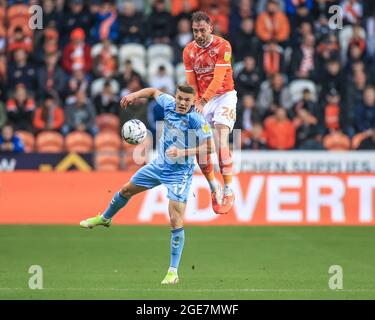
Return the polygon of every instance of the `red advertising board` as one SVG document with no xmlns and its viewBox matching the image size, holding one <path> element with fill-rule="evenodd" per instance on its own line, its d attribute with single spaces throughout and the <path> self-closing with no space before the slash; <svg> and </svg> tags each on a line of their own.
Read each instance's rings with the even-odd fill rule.
<svg viewBox="0 0 375 320">
<path fill-rule="evenodd" d="M 227 215 L 215 215 L 211 209 L 209 189 L 204 177 L 198 174 L 194 176 L 186 211 L 185 220 L 187 224 L 224 225 L 375 225 L 375 174 L 258 174 L 242 173 L 234 177 L 233 186 L 236 198 L 233 210 Z M 19 171 L 10 173 L 0 173 L 0 224 L 78 224 L 80 220 L 92 216 L 105 209 L 114 194 L 133 174 L 126 172 L 115 172 L 111 173 L 97 172 L 52 172 L 44 173 L 29 171 Z M 115 224 L 168 224 L 168 200 L 165 187 L 160 186 L 133 197 L 126 207 L 115 218 Z"/>
</svg>

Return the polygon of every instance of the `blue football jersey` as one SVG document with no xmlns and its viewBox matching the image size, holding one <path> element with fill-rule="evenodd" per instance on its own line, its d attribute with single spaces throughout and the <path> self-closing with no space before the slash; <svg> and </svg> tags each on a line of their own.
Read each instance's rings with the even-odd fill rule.
<svg viewBox="0 0 375 320">
<path fill-rule="evenodd" d="M 157 163 L 165 166 L 169 169 L 188 170 L 192 170 L 194 167 L 194 162 L 195 156 L 184 157 L 177 159 L 171 159 L 164 153 L 172 146 L 182 149 L 197 147 L 207 139 L 212 137 L 212 133 L 209 125 L 203 117 L 195 111 L 193 106 L 190 111 L 185 114 L 183 114 L 176 112 L 176 103 L 175 98 L 167 94 L 163 93 L 156 98 L 158 104 L 164 108 L 164 121 L 163 132 L 159 140 Z"/>
</svg>

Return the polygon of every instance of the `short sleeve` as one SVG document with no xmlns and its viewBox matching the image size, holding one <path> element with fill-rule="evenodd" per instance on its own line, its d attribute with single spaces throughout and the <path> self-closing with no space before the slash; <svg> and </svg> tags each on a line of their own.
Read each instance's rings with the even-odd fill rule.
<svg viewBox="0 0 375 320">
<path fill-rule="evenodd" d="M 203 117 L 203 116 L 197 113 L 194 113 L 191 118 L 191 128 L 195 129 L 196 131 L 197 138 L 201 141 L 212 137 L 212 132 L 210 127 L 206 120 Z"/>
<path fill-rule="evenodd" d="M 156 99 L 157 103 L 163 108 L 165 109 L 170 108 L 174 109 L 175 107 L 175 98 L 168 94 L 164 93 L 161 93 Z"/>
<path fill-rule="evenodd" d="M 223 42 L 219 50 L 218 57 L 217 61 L 215 66 L 225 66 L 230 67 L 231 65 L 232 53 L 232 49 L 230 44 L 228 44 L 230 43 L 226 41 L 224 42 Z"/>
</svg>

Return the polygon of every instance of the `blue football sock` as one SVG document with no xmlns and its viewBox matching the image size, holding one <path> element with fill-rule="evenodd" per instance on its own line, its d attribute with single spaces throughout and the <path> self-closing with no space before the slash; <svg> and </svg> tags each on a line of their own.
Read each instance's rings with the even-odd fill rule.
<svg viewBox="0 0 375 320">
<path fill-rule="evenodd" d="M 171 233 L 171 256 L 170 267 L 178 269 L 183 249 L 185 236 L 183 227 L 180 227 L 182 228 L 172 230 Z"/>
<path fill-rule="evenodd" d="M 110 204 L 103 214 L 101 215 L 106 219 L 110 219 L 122 208 L 126 205 L 129 200 L 129 198 L 126 198 L 121 195 L 120 192 L 117 192 L 112 199 Z"/>
</svg>

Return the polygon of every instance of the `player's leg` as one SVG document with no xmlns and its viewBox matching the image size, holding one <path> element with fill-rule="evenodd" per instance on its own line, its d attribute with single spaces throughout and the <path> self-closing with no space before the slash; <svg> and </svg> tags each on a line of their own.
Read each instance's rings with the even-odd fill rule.
<svg viewBox="0 0 375 320">
<path fill-rule="evenodd" d="M 207 153 L 197 154 L 196 159 L 197 157 L 197 162 L 200 168 L 202 173 L 206 179 L 209 184 L 212 196 L 212 203 L 213 207 L 221 204 L 222 198 L 222 190 L 221 185 L 216 178 L 214 168 L 212 161 L 212 157 L 214 153 L 210 153 L 206 152 Z M 215 100 L 208 102 L 205 106 L 203 113 L 205 119 L 212 128 L 214 124 L 212 120 L 214 107 L 215 107 Z M 212 146 L 211 149 L 215 149 L 215 144 L 213 139 L 211 139 L 210 142 Z"/>
<path fill-rule="evenodd" d="M 106 210 L 103 212 L 102 217 L 105 221 L 107 220 L 111 220 L 116 213 L 126 205 L 132 196 L 149 189 L 149 187 L 144 186 L 135 184 L 130 181 L 129 181 L 121 188 L 119 192 L 116 193 Z"/>
<path fill-rule="evenodd" d="M 232 160 L 232 156 L 230 151 L 229 140 L 230 129 L 225 125 L 219 124 L 215 124 L 215 133 L 216 145 L 219 146 L 217 151 L 219 162 L 220 171 L 222 175 L 224 182 L 224 193 L 222 202 L 220 208 L 217 209 L 218 213 L 226 213 L 232 208 L 234 199 L 234 194 L 232 188 L 232 180 L 233 174 L 232 169 L 233 165 Z"/>
<path fill-rule="evenodd" d="M 197 162 L 200 168 L 202 173 L 205 177 L 209 185 L 212 196 L 216 203 L 221 203 L 222 197 L 222 188 L 215 175 L 214 168 L 212 161 L 212 153 L 204 152 L 203 153 L 197 154 L 196 159 L 197 157 Z M 210 143 L 211 144 L 213 149 L 215 144 L 213 139 L 212 140 L 211 138 Z"/>
<path fill-rule="evenodd" d="M 216 150 L 218 156 L 220 171 L 223 177 L 224 183 L 224 194 L 221 206 L 218 213 L 226 213 L 233 207 L 234 195 L 232 188 L 233 165 L 229 142 L 229 136 L 234 126 L 236 115 L 236 107 L 237 99 L 236 92 L 234 91 L 225 94 L 219 98 L 215 110 L 213 119 L 214 125 L 214 134 Z"/>
<path fill-rule="evenodd" d="M 183 225 L 184 211 L 185 213 L 186 203 L 178 201 L 170 200 L 169 205 L 170 224 L 172 229 L 171 231 L 170 254 L 170 266 L 168 270 L 167 274 L 161 283 L 164 284 L 175 284 L 179 282 L 178 273 L 178 269 L 181 258 L 184 245 L 185 235 Z"/>
<path fill-rule="evenodd" d="M 214 124 L 215 132 L 215 136 L 216 144 L 218 147 L 218 151 L 217 151 L 219 163 L 220 171 L 223 177 L 224 183 L 224 194 L 231 193 L 232 178 L 233 174 L 232 169 L 233 165 L 232 161 L 232 157 L 230 149 L 229 140 L 230 129 L 228 126 L 221 124 Z"/>
<path fill-rule="evenodd" d="M 188 170 L 190 171 L 172 174 L 168 171 L 164 173 L 161 182 L 168 188 L 169 207 L 170 223 L 172 230 L 171 229 L 170 258 L 170 266 L 167 274 L 165 278 L 162 282 L 162 284 L 173 284 L 178 282 L 178 268 L 180 261 L 184 244 L 185 235 L 183 225 L 183 221 L 187 199 L 189 194 L 190 188 L 192 182 L 193 170 Z"/>
<path fill-rule="evenodd" d="M 148 189 L 148 188 L 142 186 L 138 186 L 129 181 L 120 189 L 120 191 L 115 194 L 107 208 L 103 213 L 91 218 L 81 221 L 80 226 L 84 228 L 92 228 L 98 226 L 102 226 L 109 227 L 111 224 L 113 216 L 121 209 L 126 205 L 132 196 L 136 194 L 144 191 Z"/>
<path fill-rule="evenodd" d="M 81 221 L 80 226 L 86 228 L 91 228 L 102 225 L 103 226 L 110 227 L 112 219 L 115 214 L 126 205 L 132 196 L 136 194 L 159 185 L 160 183 L 157 176 L 158 171 L 153 163 L 149 163 L 149 164 L 143 167 L 134 174 L 130 181 L 125 184 L 120 190 L 120 191 L 115 194 L 106 210 L 101 214 L 100 214 L 95 217 L 91 218 Z"/>
</svg>

